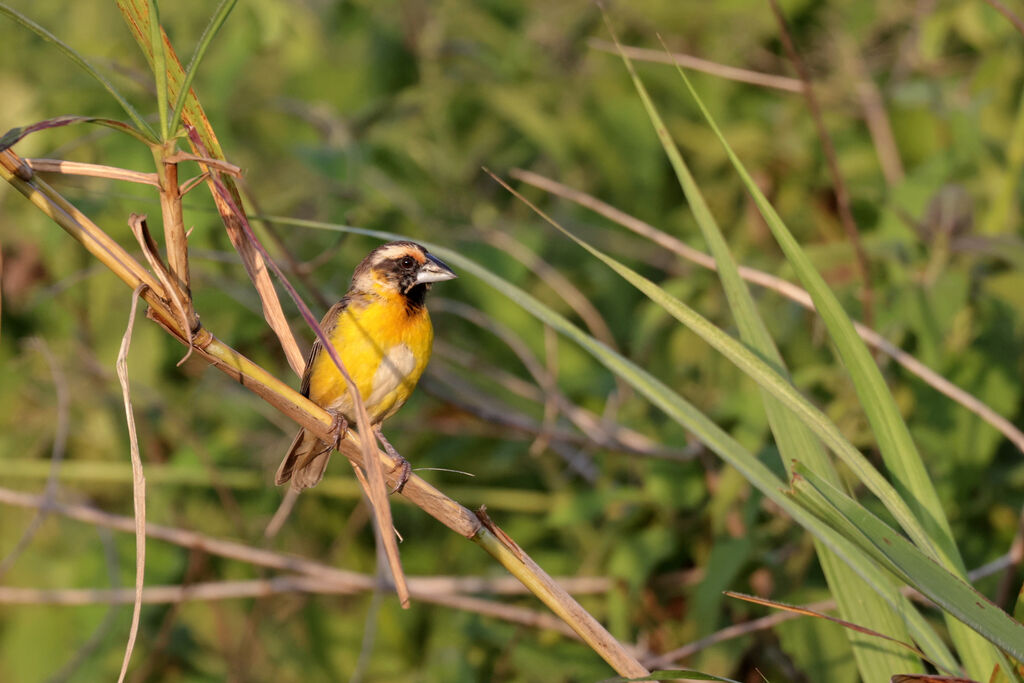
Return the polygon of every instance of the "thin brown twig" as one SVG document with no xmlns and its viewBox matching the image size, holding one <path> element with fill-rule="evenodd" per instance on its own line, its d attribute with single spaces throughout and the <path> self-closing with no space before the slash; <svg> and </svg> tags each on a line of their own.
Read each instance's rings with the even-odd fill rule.
<svg viewBox="0 0 1024 683">
<path fill-rule="evenodd" d="M 152 149 L 159 180 L 159 194 L 164 235 L 164 245 L 166 249 L 168 271 L 171 277 L 171 289 L 176 292 L 176 298 L 185 303 L 190 313 L 190 329 L 196 325 L 195 315 L 191 303 L 187 232 L 184 225 L 183 209 L 178 178 L 178 164 L 171 160 L 174 155 L 175 139 Z"/>
<path fill-rule="evenodd" d="M 573 282 L 536 253 L 506 233 L 496 230 L 481 231 L 485 240 L 530 269 L 573 309 L 594 336 L 615 351 L 620 352 L 620 348 L 610 328 L 599 310 Z M 631 396 L 631 390 L 625 381 L 616 376 L 614 378 L 619 396 Z"/>
<path fill-rule="evenodd" d="M 803 85 L 799 80 L 784 76 L 759 72 L 721 64 L 682 53 L 673 52 L 667 54 L 661 50 L 624 46 L 623 50 L 628 57 L 635 60 L 667 64 L 674 64 L 729 80 L 795 93 L 802 93 Z M 618 55 L 618 51 L 614 43 L 592 37 L 587 43 L 591 48 Z"/>
<path fill-rule="evenodd" d="M 768 0 L 770 6 L 779 26 L 781 41 L 803 84 L 803 92 L 822 147 L 833 183 L 833 189 L 840 222 L 855 253 L 857 268 L 862 283 L 861 296 L 862 316 L 866 325 L 871 328 L 873 321 L 873 290 L 870 279 L 870 268 L 857 225 L 852 213 L 850 194 L 839 166 L 837 154 L 831 137 L 825 125 L 821 107 L 816 95 L 808 68 L 797 50 L 787 22 L 777 0 Z"/>
<path fill-rule="evenodd" d="M 148 523 L 145 530 L 148 537 L 185 548 L 270 569 L 299 574 L 339 592 L 359 592 L 373 589 L 378 582 L 376 577 L 335 567 L 299 556 L 285 554 L 172 526 Z M 107 512 L 88 505 L 48 501 L 43 496 L 0 487 L 0 504 L 32 509 L 46 508 L 54 513 L 85 524 L 127 533 L 135 531 L 132 518 Z M 416 593 L 457 594 L 523 595 L 528 591 L 513 577 L 413 576 L 409 580 L 410 586 Z M 614 587 L 614 581 L 606 577 L 555 577 L 556 581 L 568 591 L 577 594 L 603 594 Z M 190 586 L 176 586 L 186 593 L 190 590 Z"/>
<path fill-rule="evenodd" d="M 979 399 L 943 377 L 910 354 L 900 349 L 863 323 L 855 321 L 854 326 L 859 336 L 869 345 L 889 356 L 906 370 L 982 419 L 1002 434 L 1024 454 L 1024 432 Z M 717 267 L 712 257 L 687 245 L 677 238 L 590 195 L 529 171 L 514 169 L 509 172 L 514 178 L 579 204 L 640 235 L 698 265 L 714 271 Z M 740 275 L 747 281 L 780 294 L 810 311 L 816 310 L 809 294 L 801 287 L 769 273 L 745 266 L 739 266 Z"/>
<path fill-rule="evenodd" d="M 138 300 L 147 285 L 141 284 L 133 290 L 128 321 L 116 363 L 117 373 L 121 384 L 129 435 L 129 441 L 133 475 L 134 522 L 136 542 L 136 565 L 135 598 L 129 636 L 119 676 L 118 683 L 123 683 L 125 678 L 138 631 L 141 612 L 141 600 L 144 581 L 146 539 L 145 482 L 140 455 L 127 373 L 127 356 L 131 341 Z"/>
<path fill-rule="evenodd" d="M 579 435 L 559 430 L 551 434 L 559 440 L 576 443 L 588 441 L 609 449 L 631 454 L 678 460 L 690 460 L 693 456 L 692 449 L 666 446 L 637 431 L 592 412 L 570 401 L 563 395 L 565 401 L 560 404 L 560 411 L 587 436 Z M 442 340 L 436 340 L 434 344 L 435 357 L 447 359 L 476 374 L 487 378 L 514 395 L 539 403 L 544 403 L 544 394 L 538 387 L 501 368 L 485 362 L 466 351 Z M 482 406 L 483 410 L 470 410 L 470 414 L 533 434 L 541 428 L 531 419 L 520 416 L 503 402 L 489 403 L 485 402 Z M 437 366 L 432 365 L 427 376 L 433 375 Z M 483 400 L 494 399 L 475 392 Z M 441 378 L 446 381 L 450 377 L 450 373 Z M 509 420 L 502 419 L 503 414 L 510 416 Z M 465 408 L 465 402 L 459 402 L 460 407 Z"/>
<path fill-rule="evenodd" d="M 159 180 L 156 173 L 149 173 L 96 164 L 44 158 L 25 158 L 25 163 L 35 171 L 104 178 L 149 185 L 159 187 Z"/>
</svg>

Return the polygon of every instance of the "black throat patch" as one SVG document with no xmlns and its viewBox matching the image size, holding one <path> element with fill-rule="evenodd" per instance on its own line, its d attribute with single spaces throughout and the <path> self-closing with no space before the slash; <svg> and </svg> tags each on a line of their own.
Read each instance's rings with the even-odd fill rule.
<svg viewBox="0 0 1024 683">
<path fill-rule="evenodd" d="M 413 286 L 407 290 L 403 294 L 405 301 L 406 309 L 409 314 L 417 313 L 424 307 L 426 294 L 429 289 L 429 283 L 421 283 Z"/>
</svg>

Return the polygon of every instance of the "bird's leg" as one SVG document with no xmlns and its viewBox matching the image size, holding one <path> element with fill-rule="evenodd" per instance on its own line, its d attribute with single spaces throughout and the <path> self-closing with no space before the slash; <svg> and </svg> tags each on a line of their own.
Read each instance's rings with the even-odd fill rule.
<svg viewBox="0 0 1024 683">
<path fill-rule="evenodd" d="M 348 422 L 344 415 L 337 411 L 328 409 L 327 412 L 332 415 L 334 421 L 331 430 L 334 440 L 332 445 L 334 450 L 341 451 L 341 444 L 347 434 L 348 428 Z"/>
<path fill-rule="evenodd" d="M 398 461 L 396 466 L 402 470 L 397 483 L 391 493 L 400 493 L 404 487 L 411 475 L 411 466 L 405 458 L 399 454 L 382 433 L 381 425 L 379 424 L 373 426 L 374 433 L 388 455 Z"/>
</svg>

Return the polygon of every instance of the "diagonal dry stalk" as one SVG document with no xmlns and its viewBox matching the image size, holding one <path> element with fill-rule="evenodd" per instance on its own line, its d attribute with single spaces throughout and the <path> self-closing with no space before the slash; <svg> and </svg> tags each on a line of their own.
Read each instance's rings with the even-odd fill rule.
<svg viewBox="0 0 1024 683">
<path fill-rule="evenodd" d="M 79 242 L 132 289 L 139 289 L 149 308 L 147 314 L 170 334 L 220 370 L 324 441 L 333 442 L 333 419 L 331 415 L 268 372 L 216 338 L 210 331 L 200 325 L 194 330 L 184 330 L 163 285 L 115 241 L 43 180 L 34 176 L 24 161 L 10 150 L 0 151 L 0 178 L 11 185 Z M 572 628 L 584 642 L 623 676 L 643 676 L 649 673 L 624 646 L 616 640 L 558 584 L 494 524 L 485 521 L 413 473 L 401 494 L 453 530 L 480 545 Z M 350 430 L 339 446 L 340 452 L 367 472 L 370 466 L 363 458 L 361 440 Z M 398 471 L 397 464 L 384 452 L 375 450 L 389 484 L 394 485 Z"/>
</svg>

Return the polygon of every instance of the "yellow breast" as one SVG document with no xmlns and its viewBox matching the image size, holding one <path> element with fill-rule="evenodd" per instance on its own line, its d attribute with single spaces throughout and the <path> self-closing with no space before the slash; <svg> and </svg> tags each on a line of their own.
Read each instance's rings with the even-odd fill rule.
<svg viewBox="0 0 1024 683">
<path fill-rule="evenodd" d="M 372 423 L 377 423 L 391 416 L 407 399 L 418 381 L 430 358 L 433 336 L 432 324 L 425 307 L 409 309 L 400 295 L 395 294 L 354 301 L 341 311 L 332 327 L 329 322 L 324 326 L 328 337 L 358 388 Z M 351 423 L 355 422 L 354 408 L 345 382 L 327 353 L 321 351 L 313 361 L 309 386 L 309 398 L 325 408 L 341 412 Z"/>
</svg>

